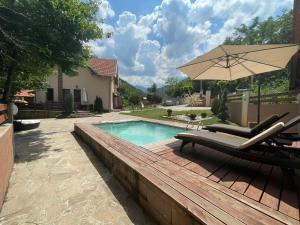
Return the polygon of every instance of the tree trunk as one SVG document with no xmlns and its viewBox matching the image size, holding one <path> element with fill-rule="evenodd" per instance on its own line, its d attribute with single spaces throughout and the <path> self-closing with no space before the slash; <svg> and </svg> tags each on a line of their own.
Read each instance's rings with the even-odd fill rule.
<svg viewBox="0 0 300 225">
<path fill-rule="evenodd" d="M 12 89 L 12 85 L 15 80 L 16 76 L 15 71 L 16 66 L 13 64 L 11 64 L 8 69 L 7 72 L 7 76 L 4 88 L 3 98 L 2 98 L 5 103 L 9 103 L 11 101 Z"/>
</svg>

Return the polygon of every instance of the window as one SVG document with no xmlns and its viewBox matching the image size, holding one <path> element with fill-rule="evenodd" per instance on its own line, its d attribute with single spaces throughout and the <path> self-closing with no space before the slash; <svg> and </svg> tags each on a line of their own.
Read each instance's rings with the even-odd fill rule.
<svg viewBox="0 0 300 225">
<path fill-rule="evenodd" d="M 52 88 L 48 88 L 47 91 L 47 101 L 49 102 L 53 102 L 54 100 L 54 89 Z"/>
<path fill-rule="evenodd" d="M 79 89 L 74 89 L 74 102 L 79 103 L 81 102 L 81 90 Z"/>
<path fill-rule="evenodd" d="M 71 91 L 70 93 L 70 89 L 63 89 L 63 100 L 65 103 L 66 98 L 70 95 Z"/>
</svg>

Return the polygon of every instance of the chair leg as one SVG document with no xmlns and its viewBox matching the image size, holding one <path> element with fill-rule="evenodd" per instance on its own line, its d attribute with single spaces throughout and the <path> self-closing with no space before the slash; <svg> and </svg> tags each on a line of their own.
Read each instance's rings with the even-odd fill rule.
<svg viewBox="0 0 300 225">
<path fill-rule="evenodd" d="M 181 147 L 180 148 L 180 152 L 182 152 L 183 151 L 183 147 L 187 144 L 191 142 L 187 141 L 182 141 Z"/>
</svg>

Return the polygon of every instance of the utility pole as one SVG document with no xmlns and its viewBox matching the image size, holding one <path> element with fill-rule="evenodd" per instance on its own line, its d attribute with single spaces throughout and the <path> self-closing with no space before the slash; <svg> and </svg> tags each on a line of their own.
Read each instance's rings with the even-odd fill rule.
<svg viewBox="0 0 300 225">
<path fill-rule="evenodd" d="M 290 83 L 290 89 L 294 90 L 299 89 L 300 89 L 300 51 L 298 51 L 298 53 L 293 57 L 292 62 L 291 74 Z M 300 0 L 294 0 L 293 19 L 293 43 L 300 44 Z"/>
</svg>

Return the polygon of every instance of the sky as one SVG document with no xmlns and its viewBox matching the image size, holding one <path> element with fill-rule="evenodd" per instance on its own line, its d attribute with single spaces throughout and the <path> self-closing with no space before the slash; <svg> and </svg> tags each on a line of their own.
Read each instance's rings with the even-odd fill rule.
<svg viewBox="0 0 300 225">
<path fill-rule="evenodd" d="M 164 85 L 166 80 L 170 77 L 176 77 L 181 80 L 186 76 L 177 70 L 177 67 L 221 44 L 226 38 L 234 33 L 234 29 L 242 24 L 249 24 L 256 16 L 263 20 L 271 16 L 275 17 L 281 15 L 284 10 L 292 9 L 293 5 L 293 0 L 143 0 L 102 0 L 98 12 L 98 16 L 103 19 L 104 23 L 100 24 L 104 32 L 113 32 L 112 38 L 106 39 L 96 40 L 89 43 L 93 54 L 100 58 L 114 58 L 118 60 L 119 72 L 120 77 L 125 80 L 136 86 L 148 87 L 155 82 L 159 87 Z"/>
</svg>

